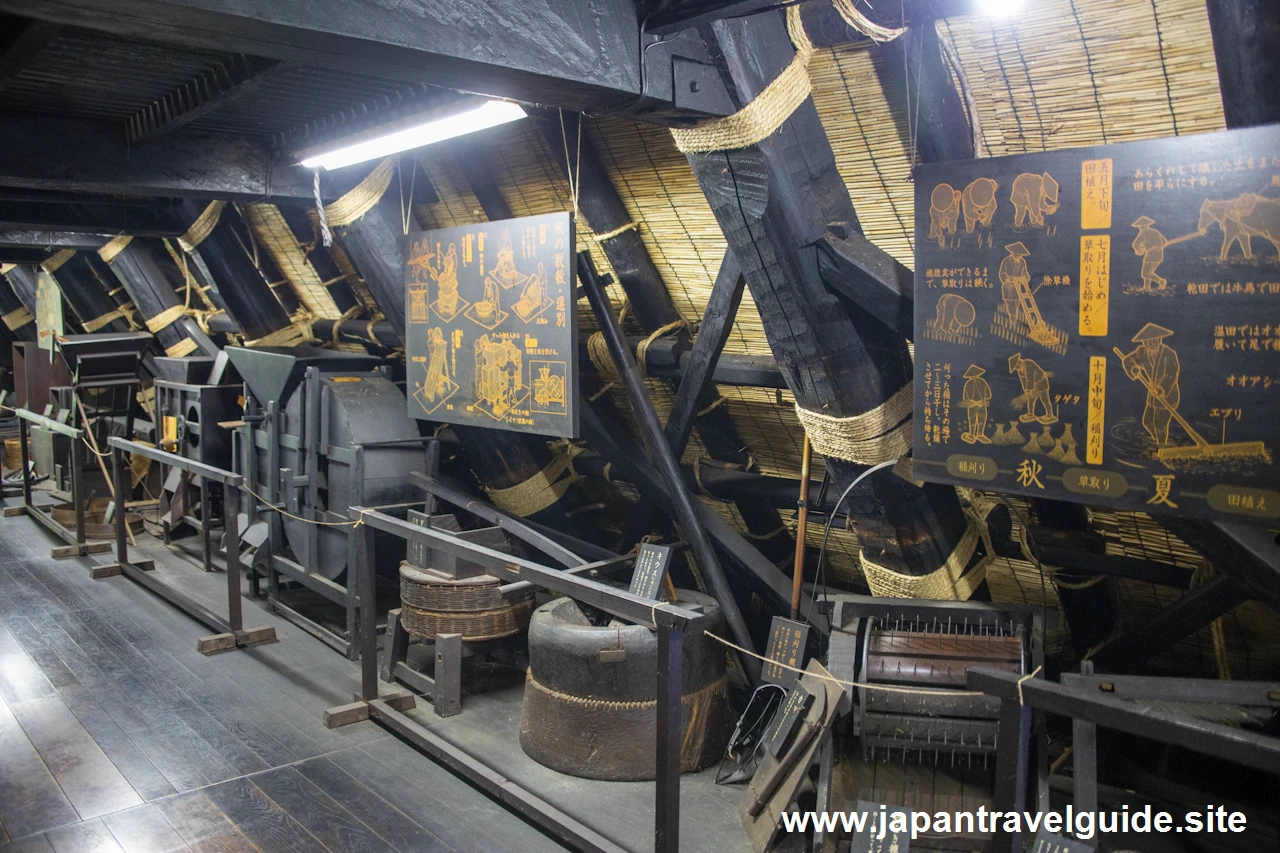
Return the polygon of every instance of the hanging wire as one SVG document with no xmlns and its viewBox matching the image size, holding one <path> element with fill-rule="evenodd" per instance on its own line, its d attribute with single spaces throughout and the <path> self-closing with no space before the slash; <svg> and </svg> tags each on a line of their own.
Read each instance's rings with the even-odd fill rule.
<svg viewBox="0 0 1280 853">
<path fill-rule="evenodd" d="M 333 242 L 332 234 L 327 221 L 324 204 L 321 197 L 320 184 L 320 172 L 318 168 L 313 171 L 313 194 L 316 207 L 323 245 L 327 248 L 331 246 Z"/>
<path fill-rule="evenodd" d="M 563 109 L 558 109 L 564 149 L 566 169 L 573 207 L 574 220 L 578 219 L 579 209 L 581 137 L 582 133 L 582 116 L 579 112 L 577 123 L 576 153 L 571 166 L 567 134 L 564 121 Z"/>
<path fill-rule="evenodd" d="M 416 157 L 411 160 L 411 178 L 407 202 L 404 192 L 402 160 L 402 154 L 397 154 L 397 174 L 400 196 L 400 215 L 404 236 L 409 234 L 409 228 L 412 217 L 412 205 L 417 167 Z"/>
</svg>

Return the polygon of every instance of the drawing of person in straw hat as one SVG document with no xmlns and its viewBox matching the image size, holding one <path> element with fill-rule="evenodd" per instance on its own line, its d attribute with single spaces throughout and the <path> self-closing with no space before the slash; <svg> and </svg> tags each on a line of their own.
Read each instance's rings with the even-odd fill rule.
<svg viewBox="0 0 1280 853">
<path fill-rule="evenodd" d="M 1023 243 L 1016 242 L 1003 247 L 1010 253 L 1001 262 L 998 271 L 998 276 L 1001 282 L 1001 295 L 1010 321 L 1018 319 L 1020 312 L 1019 305 L 1020 289 L 1026 288 L 1030 281 L 1029 270 L 1025 259 L 1030 253 Z"/>
<path fill-rule="evenodd" d="M 1143 379 L 1148 392 L 1142 419 L 1142 426 L 1156 443 L 1162 447 L 1168 444 L 1169 423 L 1180 402 L 1180 363 L 1177 353 L 1163 341 L 1174 332 L 1155 323 L 1147 323 L 1131 340 L 1140 345 L 1122 358 L 1125 373 L 1133 380 Z"/>
<path fill-rule="evenodd" d="M 1143 289 L 1149 291 L 1156 289 L 1164 290 L 1168 280 L 1158 275 L 1157 270 L 1163 260 L 1165 247 L 1168 242 L 1162 233 L 1153 228 L 1154 220 L 1144 215 L 1131 224 L 1139 230 L 1132 244 L 1133 252 L 1143 258 L 1141 277 L 1143 281 Z"/>
<path fill-rule="evenodd" d="M 992 396 L 990 385 L 983 377 L 985 370 L 977 365 L 971 365 L 963 375 L 967 381 L 963 388 L 961 405 L 968 410 L 968 430 L 961 435 L 962 441 L 969 444 L 978 443 L 991 444 L 993 440 L 985 435 L 988 416 L 989 403 Z"/>
</svg>

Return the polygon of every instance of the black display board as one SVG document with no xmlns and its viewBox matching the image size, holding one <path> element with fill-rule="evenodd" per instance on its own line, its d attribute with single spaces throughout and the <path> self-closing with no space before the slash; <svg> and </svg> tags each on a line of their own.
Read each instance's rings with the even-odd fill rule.
<svg viewBox="0 0 1280 853">
<path fill-rule="evenodd" d="M 799 683 L 800 673 L 795 670 L 803 669 L 805 649 L 809 627 L 807 624 L 776 616 L 772 618 L 770 634 L 765 656 L 768 660 L 762 666 L 762 678 L 766 681 L 790 688 Z M 778 666 L 775 662 L 786 666 Z"/>
<path fill-rule="evenodd" d="M 1270 524 L 1280 517 L 1280 481 L 1274 461 L 1280 430 L 1280 126 L 924 166 L 916 170 L 914 474 L 920 479 L 1124 509 Z"/>
<path fill-rule="evenodd" d="M 574 225 L 568 212 L 410 233 L 406 274 L 406 342 L 408 414 L 413 418 L 570 438 L 578 436 L 577 316 L 575 309 Z"/>
<path fill-rule="evenodd" d="M 642 543 L 639 549 L 628 591 L 643 598 L 658 599 L 667 573 L 673 549 L 669 547 L 650 543 Z"/>
</svg>

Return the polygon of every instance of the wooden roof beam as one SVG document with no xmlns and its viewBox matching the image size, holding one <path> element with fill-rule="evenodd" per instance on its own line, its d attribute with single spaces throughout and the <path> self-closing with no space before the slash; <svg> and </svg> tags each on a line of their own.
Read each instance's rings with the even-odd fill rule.
<svg viewBox="0 0 1280 853">
<path fill-rule="evenodd" d="M 231 54 L 215 62 L 198 74 L 180 84 L 150 104 L 128 117 L 125 122 L 125 134 L 130 144 L 144 143 L 183 127 L 207 115 L 254 90 L 287 66 L 276 61 L 242 54 Z"/>
<path fill-rule="evenodd" d="M 29 190 L 103 194 L 132 197 L 170 197 L 215 198 L 250 201 L 285 199 L 312 199 L 312 173 L 302 168 L 272 164 L 266 147 L 258 141 L 233 136 L 180 131 L 158 138 L 143 151 L 132 151 L 116 123 L 13 112 L 0 112 L 0 126 L 5 127 L 5 144 L 0 147 L 0 186 Z"/>
<path fill-rule="evenodd" d="M 32 20 L 10 15 L 0 15 L 0 89 L 31 64 L 48 43 L 55 37 L 61 28 L 58 23 L 41 20 Z"/>
<path fill-rule="evenodd" d="M 1280 4 L 1272 0 L 1207 0 L 1207 8 L 1227 128 L 1237 128 L 1280 122 L 1280 99 L 1275 95 L 1280 89 Z"/>
</svg>

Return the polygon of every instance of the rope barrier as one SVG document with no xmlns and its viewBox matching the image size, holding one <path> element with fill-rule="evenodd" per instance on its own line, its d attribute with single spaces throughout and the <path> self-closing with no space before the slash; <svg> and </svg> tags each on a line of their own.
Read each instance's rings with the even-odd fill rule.
<svg viewBox="0 0 1280 853">
<path fill-rule="evenodd" d="M 861 464 L 871 465 L 897 458 L 910 451 L 912 436 L 912 423 L 913 383 L 910 381 L 879 406 L 861 414 L 841 418 L 802 408 L 797 402 L 795 409 L 799 420 L 809 435 L 813 448 L 823 455 Z"/>
</svg>

